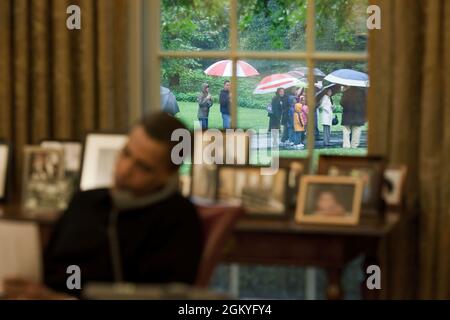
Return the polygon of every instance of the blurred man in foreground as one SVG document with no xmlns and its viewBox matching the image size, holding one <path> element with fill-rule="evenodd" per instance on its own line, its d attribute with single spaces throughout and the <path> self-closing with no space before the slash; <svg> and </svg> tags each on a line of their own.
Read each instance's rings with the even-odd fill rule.
<svg viewBox="0 0 450 320">
<path fill-rule="evenodd" d="M 171 161 L 171 151 L 176 142 L 171 142 L 171 135 L 174 130 L 184 128 L 180 121 L 164 113 L 148 114 L 131 130 L 128 141 L 118 157 L 115 170 L 115 183 L 113 188 L 82 192 L 75 195 L 66 211 L 57 224 L 45 254 L 44 262 L 45 276 L 45 285 L 33 283 L 20 279 L 12 279 L 5 282 L 5 290 L 8 298 L 54 299 L 80 295 L 84 285 L 89 282 L 112 282 L 157 283 L 180 282 L 190 284 L 194 283 L 202 250 L 202 227 L 194 206 L 178 193 L 178 166 Z M 81 271 L 81 289 L 69 289 L 66 282 L 69 276 L 66 269 L 72 265 L 78 266 Z"/>
</svg>

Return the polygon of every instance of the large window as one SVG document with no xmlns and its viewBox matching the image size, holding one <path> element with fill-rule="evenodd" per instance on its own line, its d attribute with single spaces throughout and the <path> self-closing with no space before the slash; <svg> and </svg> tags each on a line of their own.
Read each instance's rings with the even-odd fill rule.
<svg viewBox="0 0 450 320">
<path fill-rule="evenodd" d="M 152 108 L 158 108 L 157 99 L 160 86 L 166 87 L 176 96 L 180 110 L 176 116 L 183 120 L 188 127 L 193 128 L 198 116 L 197 98 L 204 84 L 208 83 L 214 104 L 208 116 L 208 127 L 222 129 L 223 121 L 219 105 L 219 95 L 226 79 L 231 81 L 231 100 L 230 115 L 232 128 L 257 129 L 262 136 L 269 127 L 269 105 L 275 95 L 274 91 L 260 92 L 254 91 L 265 77 L 277 74 L 288 74 L 299 81 L 292 85 L 304 96 L 309 109 L 306 130 L 303 142 L 304 148 L 288 145 L 281 145 L 278 154 L 285 157 L 310 157 L 313 165 L 319 154 L 364 155 L 367 151 L 367 135 L 368 125 L 366 119 L 358 126 L 358 131 L 345 131 L 342 100 L 344 93 L 341 84 L 333 88 L 332 97 L 333 110 L 332 117 L 336 116 L 338 123 L 330 126 L 328 144 L 324 143 L 325 134 L 323 109 L 320 105 L 321 96 L 316 97 L 324 87 L 333 84 L 323 79 L 335 70 L 346 69 L 367 73 L 367 33 L 366 25 L 368 0 L 163 0 L 159 1 L 144 1 L 142 5 L 144 9 L 142 61 L 143 68 L 142 111 Z M 265 287 L 282 294 L 277 296 L 264 295 L 268 298 L 292 297 L 303 298 L 290 283 L 278 289 L 272 283 Z M 219 76 L 205 74 L 206 69 L 220 60 L 230 60 L 232 65 Z M 247 289 L 256 283 L 254 268 L 241 268 L 241 279 Z M 357 135 L 359 143 L 343 149 L 343 141 L 345 132 L 351 137 Z M 242 60 L 257 70 L 258 74 L 248 73 L 239 65 Z M 296 277 L 304 271 L 285 270 L 282 277 Z M 324 278 L 319 272 L 319 293 Z M 364 93 L 368 88 L 357 88 Z M 285 86 L 286 92 L 292 89 Z M 360 284 L 354 283 L 356 289 Z"/>
<path fill-rule="evenodd" d="M 197 119 L 198 106 L 197 99 L 203 84 L 207 82 L 214 104 L 208 116 L 208 127 L 222 129 L 223 123 L 219 105 L 219 94 L 226 79 L 231 81 L 231 106 L 230 110 L 231 126 L 237 128 L 264 130 L 269 128 L 268 106 L 274 96 L 273 92 L 254 94 L 255 88 L 264 77 L 275 74 L 289 74 L 302 81 L 296 88 L 306 88 L 302 91 L 309 109 L 307 132 L 302 139 L 304 148 L 287 145 L 280 145 L 280 156 L 296 157 L 313 156 L 321 153 L 365 155 L 367 148 L 367 123 L 363 124 L 358 132 L 360 143 L 349 148 L 343 148 L 344 128 L 342 124 L 343 109 L 340 103 L 342 97 L 341 86 L 336 87 L 332 100 L 334 106 L 333 115 L 337 117 L 339 124 L 330 126 L 330 142 L 324 145 L 323 109 L 318 107 L 321 101 L 316 101 L 316 95 L 322 87 L 331 84 L 322 77 L 340 69 L 349 69 L 367 73 L 367 43 L 366 14 L 367 0 L 342 1 L 338 0 L 229 0 L 164 0 L 160 1 L 147 1 L 148 11 L 158 18 L 158 26 L 152 19 L 152 26 L 146 26 L 146 32 L 159 32 L 152 37 L 144 36 L 148 39 L 158 37 L 160 45 L 152 49 L 157 61 L 146 70 L 152 70 L 156 66 L 161 70 L 158 79 L 143 86 L 163 86 L 174 92 L 181 111 L 176 115 L 192 128 Z M 213 76 L 205 74 L 206 68 L 221 60 L 230 60 L 229 73 L 224 72 L 223 76 Z M 257 70 L 259 74 L 241 77 L 240 61 L 245 61 Z M 350 138 L 355 134 L 350 131 Z M 154 15 L 155 10 L 161 14 Z"/>
</svg>

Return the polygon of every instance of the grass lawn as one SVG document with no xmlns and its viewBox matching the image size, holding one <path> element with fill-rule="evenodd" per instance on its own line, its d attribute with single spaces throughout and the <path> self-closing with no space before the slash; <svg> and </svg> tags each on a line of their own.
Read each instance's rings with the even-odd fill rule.
<svg viewBox="0 0 450 320">
<path fill-rule="evenodd" d="M 269 118 L 266 111 L 261 109 L 238 108 L 238 127 L 245 129 L 253 129 L 257 130 L 261 129 L 265 130 L 268 128 Z M 179 102 L 180 111 L 177 115 L 178 118 L 182 120 L 189 129 L 194 129 L 194 123 L 197 119 L 198 104 L 191 102 Z M 222 128 L 222 119 L 218 103 L 215 103 L 210 110 L 209 119 L 209 128 Z M 332 126 L 332 131 L 342 132 L 342 125 Z M 319 116 L 319 130 L 323 131 L 320 117 Z M 338 113 L 339 123 L 341 122 L 342 113 Z M 367 131 L 367 125 L 362 129 Z"/>
</svg>

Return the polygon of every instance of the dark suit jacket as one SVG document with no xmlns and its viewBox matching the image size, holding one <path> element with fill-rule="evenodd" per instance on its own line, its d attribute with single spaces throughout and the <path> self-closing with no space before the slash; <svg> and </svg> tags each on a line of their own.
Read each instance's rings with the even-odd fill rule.
<svg viewBox="0 0 450 320">
<path fill-rule="evenodd" d="M 202 251 L 202 226 L 194 206 L 186 199 L 177 193 L 160 202 L 144 208 L 130 210 L 119 213 L 117 230 L 124 281 L 138 283 L 162 283 L 173 282 L 194 283 Z M 89 282 L 113 282 L 113 272 L 110 245 L 107 230 L 109 217 L 112 207 L 112 201 L 107 188 L 79 193 L 74 196 L 68 208 L 58 223 L 45 254 L 44 263 L 46 284 L 53 289 L 75 295 L 80 295 L 80 291 L 67 290 L 66 281 L 69 275 L 65 273 L 69 265 L 78 265 L 81 269 L 81 284 Z"/>
</svg>

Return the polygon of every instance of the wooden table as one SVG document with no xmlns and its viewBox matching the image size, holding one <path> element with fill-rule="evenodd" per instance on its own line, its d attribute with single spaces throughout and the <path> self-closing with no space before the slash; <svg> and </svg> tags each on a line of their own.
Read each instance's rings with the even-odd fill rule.
<svg viewBox="0 0 450 320">
<path fill-rule="evenodd" d="M 380 265 L 380 246 L 383 240 L 392 232 L 399 221 L 400 215 L 393 212 L 387 214 L 383 220 L 379 219 L 363 218 L 358 226 L 346 226 L 300 225 L 293 221 L 261 220 L 245 218 L 237 224 L 229 244 L 225 251 L 224 261 L 232 263 L 272 265 L 312 266 L 325 268 L 328 276 L 327 299 L 342 299 L 341 274 L 346 264 L 359 255 L 364 253 L 364 273 L 368 265 Z M 379 299 L 379 290 L 368 290 L 364 280 L 361 286 L 363 298 L 368 299 Z"/>
<path fill-rule="evenodd" d="M 312 266 L 325 268 L 328 276 L 327 299 L 342 299 L 341 274 L 346 264 L 359 255 L 364 253 L 364 271 L 368 265 L 380 265 L 380 244 L 394 229 L 400 219 L 400 214 L 396 212 L 391 212 L 386 214 L 384 219 L 362 218 L 359 225 L 351 226 L 300 225 L 291 220 L 284 220 L 245 218 L 238 222 L 224 253 L 223 262 L 249 264 L 302 266 Z M 60 213 L 56 212 L 36 213 L 24 211 L 19 206 L 10 205 L 0 207 L 0 218 L 21 221 L 33 221 L 40 225 L 42 243 L 44 247 L 48 241 L 53 225 Z M 363 280 L 361 288 L 364 299 L 379 299 L 379 290 L 368 290 Z"/>
</svg>

